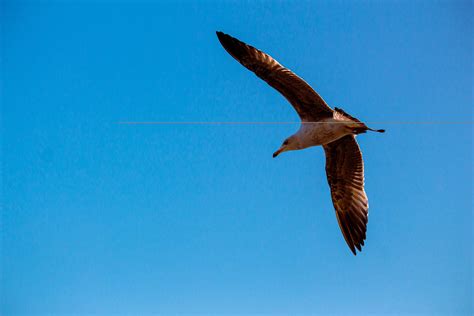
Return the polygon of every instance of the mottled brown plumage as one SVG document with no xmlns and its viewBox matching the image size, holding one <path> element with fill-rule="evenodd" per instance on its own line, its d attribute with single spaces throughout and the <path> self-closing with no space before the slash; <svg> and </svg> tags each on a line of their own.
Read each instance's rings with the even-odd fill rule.
<svg viewBox="0 0 474 316">
<path fill-rule="evenodd" d="M 302 149 L 313 146 L 322 145 L 326 155 L 326 172 L 338 223 L 345 239 L 352 252 L 356 255 L 356 248 L 360 251 L 366 237 L 366 231 L 368 219 L 368 200 L 364 188 L 364 169 L 361 151 L 355 139 L 356 134 L 364 133 L 368 130 L 379 132 L 385 132 L 381 130 L 372 130 L 359 120 L 340 109 L 332 110 L 316 92 L 302 79 L 268 55 L 261 51 L 221 32 L 217 32 L 218 39 L 229 54 L 239 62 L 282 94 L 292 105 L 299 115 L 303 123 L 297 133 L 291 136 L 285 140 L 279 150 L 274 153 L 274 157 L 285 151 Z"/>
<path fill-rule="evenodd" d="M 332 118 L 333 114 L 332 110 L 325 102 L 306 82 L 291 71 L 283 66 L 270 56 L 261 51 L 230 36 L 221 32 L 217 32 L 218 39 L 229 54 L 234 57 L 237 61 L 250 70 L 282 94 L 293 106 L 302 120 L 307 122 L 318 121 L 324 118 Z"/>
<path fill-rule="evenodd" d="M 328 181 L 331 191 L 331 195 L 338 222 L 345 239 L 352 252 L 356 254 L 355 247 L 360 251 L 366 237 L 366 228 L 368 220 L 368 200 L 364 188 L 364 168 L 362 155 L 354 135 L 348 135 L 323 146 L 326 156 L 326 172 Z"/>
</svg>

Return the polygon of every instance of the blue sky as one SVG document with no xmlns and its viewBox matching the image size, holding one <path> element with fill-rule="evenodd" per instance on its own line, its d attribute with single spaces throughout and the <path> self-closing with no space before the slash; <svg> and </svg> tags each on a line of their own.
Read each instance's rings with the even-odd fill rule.
<svg viewBox="0 0 474 316">
<path fill-rule="evenodd" d="M 5 315 L 121 314 L 316 315 L 381 315 L 386 314 L 467 315 L 473 313 L 472 228 L 472 124 L 393 124 L 399 122 L 473 121 L 472 2 L 385 1 L 381 2 L 209 2 L 156 3 L 98 2 L 32 2 L 2 1 L 0 21 L 2 29 L 2 146 L 1 289 L 0 314 Z M 294 132 L 299 125 L 118 125 L 117 121 L 298 121 L 298 117 L 286 100 L 233 60 L 221 47 L 214 33 L 219 29 L 266 51 L 308 81 L 331 106 L 338 106 L 375 127 L 388 129 L 386 134 L 368 134 L 358 137 L 366 165 L 366 189 L 371 204 L 366 246 L 356 258 L 350 253 L 337 224 L 325 175 L 323 151 L 319 147 L 270 157 L 286 137 Z"/>
</svg>

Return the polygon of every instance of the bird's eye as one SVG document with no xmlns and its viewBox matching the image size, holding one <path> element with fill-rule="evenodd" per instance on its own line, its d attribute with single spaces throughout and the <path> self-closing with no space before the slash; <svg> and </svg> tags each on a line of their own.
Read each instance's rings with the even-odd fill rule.
<svg viewBox="0 0 474 316">
<path fill-rule="evenodd" d="M 288 140 L 285 140 L 283 143 L 283 145 L 287 145 L 288 144 Z"/>
</svg>

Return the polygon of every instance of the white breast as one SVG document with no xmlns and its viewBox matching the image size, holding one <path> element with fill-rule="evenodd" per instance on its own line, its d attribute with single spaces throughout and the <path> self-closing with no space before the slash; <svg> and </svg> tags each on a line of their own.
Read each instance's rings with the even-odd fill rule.
<svg viewBox="0 0 474 316">
<path fill-rule="evenodd" d="M 335 120 L 331 118 L 323 121 L 312 123 L 302 123 L 300 128 L 296 134 L 301 145 L 303 149 L 304 148 L 326 144 L 334 141 L 346 135 L 350 134 L 350 131 L 344 121 Z"/>
</svg>

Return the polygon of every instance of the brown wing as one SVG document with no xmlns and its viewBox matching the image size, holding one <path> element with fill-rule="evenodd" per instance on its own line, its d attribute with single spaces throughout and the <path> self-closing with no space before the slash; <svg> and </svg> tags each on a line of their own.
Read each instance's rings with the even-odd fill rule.
<svg viewBox="0 0 474 316">
<path fill-rule="evenodd" d="M 360 251 L 366 237 L 366 230 L 368 219 L 368 200 L 364 188 L 364 171 L 362 155 L 358 145 L 353 135 L 349 135 L 323 146 L 326 154 L 326 170 L 328 182 L 330 187 L 333 204 L 336 212 L 336 216 L 341 230 L 347 243 L 354 255 L 356 254 L 355 247 Z"/>
<path fill-rule="evenodd" d="M 306 82 L 291 71 L 280 64 L 270 56 L 261 51 L 230 36 L 221 32 L 216 32 L 219 40 L 222 45 L 230 55 L 234 57 L 237 61 L 250 70 L 282 94 L 293 106 L 302 120 L 303 121 L 317 121 L 324 118 L 331 118 L 333 111 L 324 101 Z"/>
</svg>

